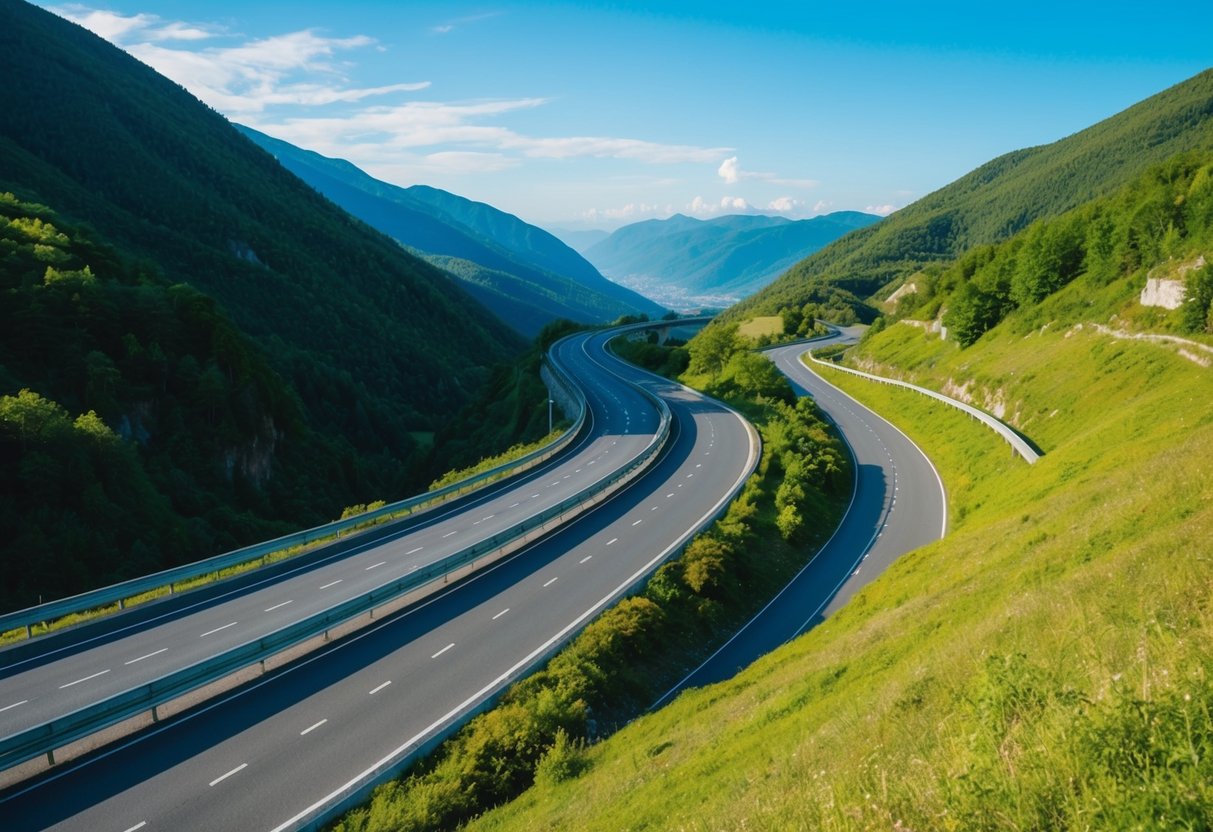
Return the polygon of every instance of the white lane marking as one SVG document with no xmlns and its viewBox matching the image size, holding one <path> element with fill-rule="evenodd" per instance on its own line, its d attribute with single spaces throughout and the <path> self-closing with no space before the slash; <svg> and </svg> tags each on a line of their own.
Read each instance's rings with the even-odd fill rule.
<svg viewBox="0 0 1213 832">
<path fill-rule="evenodd" d="M 595 459 L 596 460 L 591 460 L 588 464 L 593 465 L 591 464 L 595 464 L 597 460 Z"/>
<path fill-rule="evenodd" d="M 366 567 L 364 571 L 369 571 L 378 567 L 386 564 L 386 560 L 382 562 L 379 562 Z"/>
<path fill-rule="evenodd" d="M 264 610 L 264 612 L 270 612 L 276 610 L 289 604 L 293 603 L 293 599 L 278 604 Z"/>
<path fill-rule="evenodd" d="M 514 508 L 519 506 L 521 504 L 516 502 L 516 503 L 510 505 L 508 508 Z"/>
<path fill-rule="evenodd" d="M 321 586 L 320 589 L 324 589 L 329 588 L 343 581 L 343 579 L 338 579 L 331 582 Z"/>
<path fill-rule="evenodd" d="M 474 521 L 473 525 L 478 525 L 483 522 L 496 516 L 495 514 L 493 515 L 489 515 L 477 521 Z"/>
<path fill-rule="evenodd" d="M 583 564 L 590 560 L 593 556 L 592 555 L 588 555 L 579 561 L 580 564 Z"/>
<path fill-rule="evenodd" d="M 437 653 L 433 654 L 431 658 L 435 659 L 452 649 L 455 645 L 454 643 L 450 643 L 445 647 L 438 651 Z"/>
<path fill-rule="evenodd" d="M 605 545 L 609 546 L 616 542 L 617 542 L 618 538 L 612 538 L 612 539 L 608 541 Z"/>
<path fill-rule="evenodd" d="M 382 690 L 391 684 L 391 679 L 382 683 L 369 691 L 369 695 L 373 695 Z"/>
<path fill-rule="evenodd" d="M 696 464 L 696 466 L 695 466 L 697 469 L 702 467 L 702 464 Z"/>
<path fill-rule="evenodd" d="M 414 554 L 424 549 L 424 546 L 420 546 L 406 552 L 405 554 L 408 555 Z"/>
<path fill-rule="evenodd" d="M 130 665 L 151 657 L 155 656 L 167 651 L 169 648 L 163 648 L 141 656 L 123 663 L 126 665 Z"/>
<path fill-rule="evenodd" d="M 217 632 L 221 631 L 236 625 L 238 622 L 234 621 L 222 626 L 208 631 L 201 634 L 200 637 L 205 637 Z"/>
<path fill-rule="evenodd" d="M 238 774 L 250 766 L 246 763 L 240 763 L 238 766 L 231 770 L 226 774 L 222 774 L 211 781 L 210 785 L 215 786 L 227 779 L 234 774 Z"/>
<path fill-rule="evenodd" d="M 643 521 L 642 519 L 638 519 L 632 523 L 632 526 L 636 526 L 642 523 Z"/>
<path fill-rule="evenodd" d="M 674 493 L 672 492 L 667 494 L 666 493 L 666 498 L 672 498 L 674 495 Z"/>
<path fill-rule="evenodd" d="M 3 712 L 27 703 L 30 700 L 22 700 L 18 702 L 8 705 L 4 707 L 0 708 L 0 712 Z"/>
<path fill-rule="evenodd" d="M 658 506 L 655 506 L 651 507 L 650 511 L 654 511 L 658 510 Z"/>
<path fill-rule="evenodd" d="M 492 617 L 492 620 L 496 620 L 504 615 L 510 611 L 510 608 L 506 608 L 501 611 Z"/>
<path fill-rule="evenodd" d="M 327 718 L 326 718 L 319 721 L 300 732 L 301 736 L 305 735 L 327 723 Z"/>
<path fill-rule="evenodd" d="M 146 826 L 147 822 L 146 821 L 142 821 L 137 824 L 128 828 L 123 832 L 136 832 Z"/>
<path fill-rule="evenodd" d="M 541 495 L 537 494 L 532 494 L 534 495 L 530 495 L 530 499 L 535 499 L 539 497 Z"/>
<path fill-rule="evenodd" d="M 443 539 L 448 538 L 453 535 L 457 534 L 457 529 L 456 531 L 452 531 L 443 535 Z"/>
<path fill-rule="evenodd" d="M 689 478 L 693 478 L 694 474 L 695 473 L 689 473 L 686 478 L 689 479 Z"/>
<path fill-rule="evenodd" d="M 547 587 L 559 580 L 559 577 L 554 577 L 544 583 L 542 587 Z"/>
<path fill-rule="evenodd" d="M 247 767 L 248 763 L 244 763 L 239 766 L 224 774 L 209 783 L 209 786 L 213 787 L 224 780 L 238 773 Z"/>
</svg>

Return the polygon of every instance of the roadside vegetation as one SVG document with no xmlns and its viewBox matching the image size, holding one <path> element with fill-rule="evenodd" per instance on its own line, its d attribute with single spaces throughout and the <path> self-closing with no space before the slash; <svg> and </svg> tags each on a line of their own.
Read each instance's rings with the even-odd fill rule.
<svg viewBox="0 0 1213 832">
<path fill-rule="evenodd" d="M 691 692 L 586 751 L 580 774 L 559 784 L 544 783 L 471 825 L 473 830 L 666 828 L 725 829 L 1201 829 L 1213 826 L 1213 620 L 1208 611 L 1213 592 L 1213 487 L 1205 469 L 1213 450 L 1213 377 L 1197 310 L 1144 308 L 1135 302 L 1147 274 L 1189 263 L 1190 304 L 1204 304 L 1199 256 L 1213 254 L 1198 195 L 1211 168 L 1207 158 L 1182 157 L 1152 169 L 1125 192 L 1095 205 L 1125 209 L 1103 237 L 1117 253 L 1112 266 L 1089 248 L 1072 274 L 1039 299 L 1017 305 L 967 346 L 903 323 L 879 328 L 845 358 L 850 364 L 948 392 L 1001 415 L 1047 453 L 1032 467 L 1012 457 L 1006 445 L 959 412 L 913 393 L 827 370 L 831 380 L 899 425 L 933 458 L 948 488 L 953 528 L 947 538 L 903 557 L 827 622 L 725 683 Z M 1087 224 L 1117 216 L 1092 207 L 1055 220 L 1084 241 L 1094 232 Z M 1024 252 L 1056 232 L 1049 221 L 1008 240 L 1007 251 Z M 1187 344 L 1135 337 L 1194 329 Z M 983 263 L 1008 256 L 995 248 Z"/>
<path fill-rule="evenodd" d="M 809 401 L 796 403 L 786 382 L 765 359 L 750 353 L 751 341 L 735 337 L 729 355 L 714 355 L 712 367 L 697 365 L 684 346 L 658 347 L 645 341 L 616 341 L 616 351 L 649 367 L 684 366 L 690 361 L 696 372 L 682 376 L 743 411 L 763 433 L 764 451 L 759 469 L 721 519 L 691 541 L 680 557 L 661 566 L 640 591 L 618 603 L 593 622 L 543 669 L 511 687 L 493 709 L 476 718 L 402 778 L 378 788 L 369 804 L 348 814 L 333 827 L 340 830 L 438 830 L 459 825 L 512 798 L 535 783 L 553 786 L 579 776 L 588 763 L 591 745 L 632 720 L 704 658 L 783 585 L 833 531 L 850 491 L 851 471 L 845 452 Z"/>
</svg>

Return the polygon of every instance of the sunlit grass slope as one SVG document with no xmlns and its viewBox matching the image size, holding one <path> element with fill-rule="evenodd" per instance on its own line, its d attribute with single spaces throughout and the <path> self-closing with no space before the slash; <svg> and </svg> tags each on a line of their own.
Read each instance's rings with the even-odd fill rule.
<svg viewBox="0 0 1213 832">
<path fill-rule="evenodd" d="M 866 343 L 859 358 L 885 367 L 914 366 L 916 378 L 937 388 L 979 379 L 967 389 L 979 399 L 995 400 L 1047 455 L 1033 467 L 1013 459 L 1006 445 L 963 415 L 914 394 L 834 373 L 837 382 L 905 428 L 938 464 L 950 494 L 953 528 L 945 540 L 907 555 L 826 623 L 724 684 L 689 693 L 590 750 L 588 770 L 561 783 L 543 782 L 518 801 L 481 819 L 475 829 L 1196 829 L 1213 825 L 1213 740 L 1209 676 L 1213 666 L 1213 476 L 1213 372 L 1167 346 L 1114 339 L 1087 326 L 1076 330 L 1084 306 L 1066 303 L 1064 292 L 1057 298 L 1058 325 L 1024 334 L 1001 326 L 966 351 L 908 326 L 893 326 Z"/>
</svg>

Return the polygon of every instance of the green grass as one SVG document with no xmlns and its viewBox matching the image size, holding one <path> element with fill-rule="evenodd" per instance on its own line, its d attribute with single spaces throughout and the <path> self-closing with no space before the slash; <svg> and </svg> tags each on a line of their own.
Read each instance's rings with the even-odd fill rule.
<svg viewBox="0 0 1213 832">
<path fill-rule="evenodd" d="M 1195 829 L 1213 824 L 1213 730 L 1208 679 L 1213 668 L 1213 485 L 1206 462 L 1213 453 L 1213 375 L 1165 347 L 1121 341 L 1060 325 L 1029 336 L 1001 327 L 965 352 L 909 327 L 891 327 L 866 343 L 859 363 L 893 366 L 936 389 L 967 381 L 978 402 L 1001 400 L 1010 420 L 1048 453 L 1033 467 L 1011 458 L 1007 445 L 954 410 L 911 393 L 835 373 L 837 382 L 908 431 L 938 465 L 948 490 L 953 522 L 948 538 L 906 555 L 823 625 L 723 684 L 683 694 L 675 703 L 587 751 L 581 775 L 542 784 L 470 826 L 474 829 Z"/>
</svg>

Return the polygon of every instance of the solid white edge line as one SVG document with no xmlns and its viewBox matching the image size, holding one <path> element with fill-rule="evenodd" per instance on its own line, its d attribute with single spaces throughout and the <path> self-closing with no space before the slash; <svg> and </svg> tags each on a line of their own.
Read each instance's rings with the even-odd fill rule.
<svg viewBox="0 0 1213 832">
<path fill-rule="evenodd" d="M 317 722 L 300 732 L 300 736 L 306 735 L 316 729 L 327 723 L 327 717 Z"/>
<path fill-rule="evenodd" d="M 128 666 L 146 659 L 160 654 L 166 652 L 169 648 L 165 647 L 147 654 L 143 655 L 131 660 L 124 662 L 124 665 L 128 665 Z"/>
<path fill-rule="evenodd" d="M 239 766 L 224 774 L 209 783 L 210 788 L 214 786 L 228 778 L 238 773 L 247 767 L 249 763 L 244 763 Z"/>
<path fill-rule="evenodd" d="M 582 625 L 680 547 L 702 526 L 733 499 L 753 470 L 759 450 L 756 446 L 757 434 L 740 414 L 723 403 L 718 403 L 741 422 L 749 439 L 750 451 L 747 461 L 737 479 L 717 503 L 701 516 L 687 532 L 647 562 L 615 588 L 555 634 L 494 679 L 375 763 L 333 791 L 283 823 L 273 828 L 270 832 L 282 832 L 293 827 L 300 821 L 358 786 L 401 754 L 500 686 Z M 683 385 L 678 385 L 698 396 L 707 398 Z"/>
<path fill-rule="evenodd" d="M 107 669 L 59 686 L 59 689 L 64 689 L 75 685 L 98 677 L 110 672 L 110 669 Z"/>
</svg>

